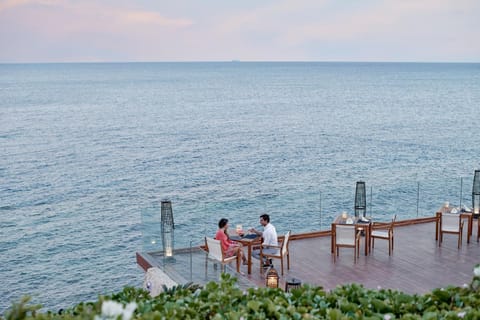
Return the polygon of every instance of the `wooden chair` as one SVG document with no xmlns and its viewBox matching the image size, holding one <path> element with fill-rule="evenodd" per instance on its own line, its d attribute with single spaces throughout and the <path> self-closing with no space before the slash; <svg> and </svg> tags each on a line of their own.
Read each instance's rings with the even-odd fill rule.
<svg viewBox="0 0 480 320">
<path fill-rule="evenodd" d="M 208 252 L 208 257 L 221 263 L 222 267 L 222 271 L 225 264 L 228 264 L 235 260 L 236 260 L 236 269 L 239 274 L 240 272 L 240 256 L 236 255 L 229 257 L 225 257 L 225 254 L 222 248 L 220 240 L 212 239 L 214 238 L 205 237 L 205 242 Z"/>
<path fill-rule="evenodd" d="M 479 242 L 480 238 L 480 221 L 479 221 L 480 219 L 477 219 L 477 242 Z"/>
<path fill-rule="evenodd" d="M 440 234 L 440 238 L 439 245 L 440 247 L 443 240 L 443 233 L 452 234 L 458 234 L 458 248 L 460 248 L 462 242 L 463 228 L 464 223 L 461 218 L 460 214 L 441 213 L 440 218 L 440 229 L 439 227 Z"/>
<path fill-rule="evenodd" d="M 291 232 L 292 231 L 288 231 L 285 235 L 282 244 L 279 246 L 270 246 L 261 244 L 260 247 L 260 261 L 261 261 L 260 265 L 261 271 L 263 270 L 262 261 L 263 263 L 265 257 L 265 259 L 280 259 L 281 263 L 281 275 L 283 276 L 284 272 L 284 268 L 283 259 L 285 256 L 287 259 L 287 269 L 288 271 L 290 267 L 289 258 L 289 239 Z M 278 249 L 278 253 L 274 254 L 270 253 L 266 253 L 262 250 L 267 248 L 271 249 L 273 248 Z"/>
<path fill-rule="evenodd" d="M 334 224 L 332 232 L 334 232 L 334 263 L 336 262 L 336 258 L 339 254 L 339 248 L 341 247 L 354 248 L 354 263 L 356 263 L 356 260 L 359 255 L 360 247 L 360 241 L 361 231 L 357 231 L 356 226 L 354 225 L 348 225 Z"/>
<path fill-rule="evenodd" d="M 394 215 L 391 222 L 389 223 L 373 224 L 371 228 L 370 239 L 372 248 L 374 248 L 374 243 L 375 239 L 379 239 L 388 240 L 389 246 L 389 255 L 391 255 L 394 247 L 394 224 L 396 219 L 396 215 Z"/>
</svg>

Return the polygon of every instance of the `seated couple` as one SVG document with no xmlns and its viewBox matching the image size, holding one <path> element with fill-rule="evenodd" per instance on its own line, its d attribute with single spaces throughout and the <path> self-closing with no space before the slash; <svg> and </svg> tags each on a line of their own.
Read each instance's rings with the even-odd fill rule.
<svg viewBox="0 0 480 320">
<path fill-rule="evenodd" d="M 220 241 L 226 257 L 230 257 L 236 255 L 242 259 L 244 265 L 248 264 L 242 249 L 242 244 L 230 239 L 228 235 L 228 219 L 222 218 L 218 224 L 219 229 L 216 234 L 215 238 Z M 260 223 L 264 228 L 263 232 L 259 231 L 254 228 L 250 229 L 249 231 L 263 238 L 262 246 L 267 247 L 262 249 L 264 253 L 273 254 L 277 254 L 279 249 L 273 248 L 268 248 L 268 246 L 278 246 L 277 234 L 274 226 L 270 222 L 270 218 L 268 214 L 264 214 L 260 216 Z M 255 249 L 252 253 L 253 256 L 258 259 L 260 258 L 260 249 Z M 263 263 L 264 268 L 272 265 L 271 259 L 266 259 Z"/>
</svg>

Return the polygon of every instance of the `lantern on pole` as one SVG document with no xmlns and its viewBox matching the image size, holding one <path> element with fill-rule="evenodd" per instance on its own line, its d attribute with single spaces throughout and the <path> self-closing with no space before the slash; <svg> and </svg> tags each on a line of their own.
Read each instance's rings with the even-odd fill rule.
<svg viewBox="0 0 480 320">
<path fill-rule="evenodd" d="M 359 182 L 356 182 L 355 203 L 354 207 L 355 217 L 365 217 L 366 213 L 366 191 L 365 182 L 361 181 L 357 181 Z"/>
<path fill-rule="evenodd" d="M 162 238 L 164 253 L 164 258 L 173 258 L 174 244 L 174 225 L 172 205 L 171 201 L 167 200 L 161 200 L 161 228 Z"/>
<path fill-rule="evenodd" d="M 271 288 L 278 288 L 279 284 L 279 277 L 278 273 L 273 266 L 272 266 L 267 273 L 266 278 L 266 287 Z"/>
</svg>

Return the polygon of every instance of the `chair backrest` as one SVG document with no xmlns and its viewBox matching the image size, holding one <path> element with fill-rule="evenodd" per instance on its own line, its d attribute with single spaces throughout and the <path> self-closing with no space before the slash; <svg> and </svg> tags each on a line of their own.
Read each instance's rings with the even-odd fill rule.
<svg viewBox="0 0 480 320">
<path fill-rule="evenodd" d="M 282 256 L 286 254 L 288 250 L 288 243 L 291 231 L 289 231 L 285 234 L 284 239 L 282 244 L 281 253 Z"/>
<path fill-rule="evenodd" d="M 442 230 L 459 231 L 460 229 L 460 215 L 458 214 L 442 213 L 441 220 L 442 218 Z"/>
<path fill-rule="evenodd" d="M 354 225 L 336 225 L 335 228 L 336 232 L 335 236 L 337 245 L 348 245 L 355 246 L 356 230 Z"/>
<path fill-rule="evenodd" d="M 214 238 L 205 237 L 205 240 L 208 248 L 209 256 L 214 259 L 221 261 L 223 261 L 223 256 L 221 244 L 220 240 L 212 239 Z"/>
</svg>

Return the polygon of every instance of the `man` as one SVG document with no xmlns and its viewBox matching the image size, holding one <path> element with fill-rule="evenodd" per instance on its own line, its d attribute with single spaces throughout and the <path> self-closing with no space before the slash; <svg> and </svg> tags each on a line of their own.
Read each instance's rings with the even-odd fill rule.
<svg viewBox="0 0 480 320">
<path fill-rule="evenodd" d="M 270 222 L 270 218 L 268 214 L 262 214 L 260 217 L 260 223 L 264 228 L 263 232 L 259 231 L 254 228 L 250 229 L 250 232 L 252 232 L 263 238 L 263 244 L 262 242 L 263 247 L 262 252 L 270 254 L 278 254 L 279 249 L 275 248 L 268 248 L 268 246 L 278 246 L 278 242 L 276 229 Z M 266 259 L 266 261 L 262 261 L 264 267 L 269 267 L 273 264 L 271 259 Z M 253 250 L 252 255 L 259 260 L 260 256 L 260 250 Z"/>
</svg>

